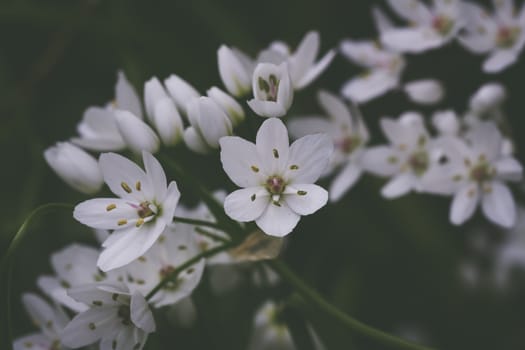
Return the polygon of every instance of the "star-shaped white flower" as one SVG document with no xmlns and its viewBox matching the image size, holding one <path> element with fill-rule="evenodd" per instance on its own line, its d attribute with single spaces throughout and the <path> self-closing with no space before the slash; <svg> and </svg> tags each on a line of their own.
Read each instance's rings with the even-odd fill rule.
<svg viewBox="0 0 525 350">
<path fill-rule="evenodd" d="M 87 284 L 73 288 L 68 292 L 71 297 L 79 302 L 89 305 L 89 309 L 75 316 L 63 330 L 60 337 L 63 344 L 72 348 L 79 348 L 93 343 L 100 340 L 100 349 L 128 350 L 133 349 L 138 350 L 142 349 L 147 339 L 148 334 L 154 332 L 156 328 L 154 318 L 146 300 L 139 292 L 131 293 L 125 285 L 119 284 Z"/>
<path fill-rule="evenodd" d="M 235 184 L 243 188 L 228 195 L 224 204 L 226 213 L 232 218 L 242 222 L 255 221 L 261 230 L 269 235 L 282 237 L 290 233 L 298 223 L 300 216 L 312 214 L 326 204 L 328 197 L 327 191 L 313 183 L 318 179 L 328 165 L 333 149 L 333 145 L 329 137 L 324 134 L 309 135 L 299 139 L 290 146 L 286 127 L 279 119 L 270 118 L 261 125 L 256 137 L 256 145 L 239 137 L 225 137 L 220 140 L 222 165 L 226 173 Z"/>
<path fill-rule="evenodd" d="M 411 27 L 393 28 L 381 34 L 381 41 L 387 46 L 395 50 L 402 52 L 409 52 L 416 53 L 439 47 L 451 41 L 463 26 L 462 9 L 460 0 L 433 0 L 433 6 L 429 8 L 423 2 L 416 0 L 389 0 L 388 2 L 392 9 L 400 16 L 404 18 L 412 24 Z"/>
<path fill-rule="evenodd" d="M 491 16 L 484 8 L 477 4 L 468 2 L 463 4 L 466 21 L 466 33 L 458 37 L 460 41 L 469 51 L 479 54 L 490 54 L 483 64 L 483 71 L 490 73 L 498 73 L 517 61 L 519 55 L 525 45 L 525 4 L 518 13 L 513 0 L 494 0 L 495 13 Z"/>
<path fill-rule="evenodd" d="M 334 152 L 331 163 L 330 172 L 337 169 L 337 174 L 333 180 L 329 189 L 330 201 L 338 201 L 360 178 L 363 171 L 361 164 L 361 158 L 363 154 L 364 148 L 369 139 L 369 133 L 359 113 L 352 113 L 347 105 L 339 98 L 332 94 L 325 91 L 320 91 L 318 95 L 319 103 L 326 113 L 329 119 L 318 117 L 299 117 L 292 120 L 287 124 L 293 137 L 301 137 L 310 134 L 324 132 L 330 136 L 334 145 Z"/>
<path fill-rule="evenodd" d="M 159 162 L 150 153 L 143 151 L 143 159 L 145 172 L 133 162 L 117 154 L 111 153 L 102 154 L 99 159 L 100 168 L 103 174 L 104 180 L 112 192 L 121 198 L 101 198 L 88 200 L 77 205 L 74 211 L 74 217 L 82 223 L 96 229 L 115 230 L 103 243 L 104 250 L 99 257 L 97 264 L 101 270 L 106 271 L 126 265 L 145 253 L 155 242 L 164 230 L 167 225 L 171 223 L 180 195 L 177 185 L 173 180 L 168 187 L 166 177 Z"/>
</svg>

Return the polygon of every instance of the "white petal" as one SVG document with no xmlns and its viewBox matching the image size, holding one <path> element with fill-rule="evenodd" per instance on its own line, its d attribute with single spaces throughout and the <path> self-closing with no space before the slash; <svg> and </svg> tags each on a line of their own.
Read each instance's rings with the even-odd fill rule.
<svg viewBox="0 0 525 350">
<path fill-rule="evenodd" d="M 115 89 L 115 96 L 116 108 L 127 111 L 133 114 L 141 119 L 143 118 L 141 105 L 140 100 L 136 91 L 129 81 L 127 79 L 125 75 L 122 71 L 119 71 L 117 83 Z"/>
<path fill-rule="evenodd" d="M 474 93 L 469 102 L 469 107 L 476 113 L 484 113 L 489 110 L 494 108 L 502 104 L 505 99 L 507 94 L 504 86 L 498 83 L 487 83 L 483 85 Z"/>
<path fill-rule="evenodd" d="M 362 169 L 358 166 L 352 162 L 349 162 L 335 177 L 332 182 L 329 189 L 330 201 L 333 202 L 338 201 L 356 182 L 360 177 L 362 173 Z"/>
<path fill-rule="evenodd" d="M 409 173 L 403 173 L 394 177 L 381 189 L 381 193 L 383 197 L 390 199 L 396 198 L 404 195 L 411 191 L 415 186 L 417 180 L 413 174 Z"/>
<path fill-rule="evenodd" d="M 116 195 L 122 198 L 131 198 L 139 202 L 147 199 L 144 194 L 143 188 L 147 188 L 149 193 L 153 193 L 150 181 L 145 172 L 136 164 L 130 160 L 116 153 L 105 153 L 100 155 L 99 160 L 99 165 L 106 183 L 112 192 Z M 136 189 L 140 187 L 140 191 Z M 139 186 L 136 185 L 140 182 Z"/>
<path fill-rule="evenodd" d="M 429 9 L 420 1 L 416 0 L 388 0 L 388 3 L 393 10 L 399 15 L 409 21 L 416 23 L 421 23 L 428 22 L 432 16 Z"/>
<path fill-rule="evenodd" d="M 154 153 L 159 150 L 160 142 L 154 131 L 145 123 L 130 112 L 121 110 L 115 110 L 115 116 L 118 127 L 122 137 L 130 149 L 136 153 L 140 154 L 144 150 Z"/>
<path fill-rule="evenodd" d="M 239 97 L 245 95 L 250 91 L 251 83 L 251 73 L 236 54 L 233 50 L 224 45 L 222 45 L 217 52 L 219 73 L 225 87 L 233 95 Z"/>
<path fill-rule="evenodd" d="M 429 28 L 425 27 L 417 28 L 403 28 L 391 30 L 386 32 L 381 35 L 381 40 L 383 44 L 394 50 L 403 52 L 418 53 L 438 47 L 445 43 L 445 38 L 436 33 Z"/>
<path fill-rule="evenodd" d="M 433 126 L 437 129 L 440 134 L 449 135 L 457 135 L 460 130 L 460 121 L 457 115 L 454 111 L 450 110 L 444 111 L 438 111 L 433 114 L 432 118 L 432 122 Z"/>
<path fill-rule="evenodd" d="M 327 204 L 328 196 L 328 192 L 319 186 L 311 184 L 293 184 L 293 186 L 287 186 L 287 187 L 284 193 L 284 200 L 289 207 L 295 212 L 300 215 L 308 215 L 312 214 Z"/>
<path fill-rule="evenodd" d="M 71 284 L 95 282 L 94 278 L 98 271 L 96 268 L 95 263 L 98 257 L 99 251 L 93 247 L 81 244 L 75 243 L 69 245 L 57 252 L 52 254 L 51 259 L 52 266 L 57 276 L 61 279 L 66 281 Z"/>
<path fill-rule="evenodd" d="M 354 78 L 344 84 L 341 90 L 341 94 L 345 97 L 357 103 L 364 103 L 384 94 L 388 91 L 393 89 L 398 86 L 399 80 L 399 76 L 382 69 L 375 69 L 365 76 Z"/>
<path fill-rule="evenodd" d="M 166 98 L 159 100 L 155 106 L 154 111 L 154 124 L 156 129 L 159 134 L 160 138 L 165 145 L 170 146 L 177 144 L 182 139 L 183 129 L 183 122 L 181 117 L 172 100 L 168 96 Z"/>
<path fill-rule="evenodd" d="M 518 57 L 514 51 L 508 50 L 497 50 L 492 54 L 490 55 L 488 59 L 484 61 L 483 66 L 483 71 L 487 73 L 497 73 L 501 71 L 510 65 L 516 62 Z"/>
<path fill-rule="evenodd" d="M 61 334 L 61 342 L 66 346 L 72 348 L 82 347 L 93 343 L 101 338 L 106 332 L 111 331 L 111 329 L 107 329 L 107 324 L 117 317 L 116 311 L 111 308 L 106 308 L 92 308 L 76 316 L 64 329 Z"/>
<path fill-rule="evenodd" d="M 247 102 L 250 108 L 258 115 L 264 117 L 281 117 L 285 115 L 287 111 L 282 105 L 276 102 L 272 101 L 263 101 L 255 99 L 252 99 Z"/>
<path fill-rule="evenodd" d="M 404 148 L 412 149 L 418 146 L 421 136 L 428 140 L 428 133 L 425 129 L 422 116 L 416 112 L 404 112 L 398 119 L 382 118 L 380 120 L 380 125 L 383 132 L 392 145 L 399 146 L 401 149 Z"/>
<path fill-rule="evenodd" d="M 233 126 L 237 125 L 245 119 L 245 114 L 243 109 L 241 105 L 233 98 L 228 94 L 216 87 L 212 87 L 207 91 L 207 95 L 211 98 L 226 112 L 229 117 L 231 121 Z"/>
<path fill-rule="evenodd" d="M 255 220 L 261 216 L 270 202 L 269 193 L 264 187 L 252 187 L 236 190 L 226 197 L 224 204 L 224 209 L 227 215 L 237 221 L 246 222 Z"/>
<path fill-rule="evenodd" d="M 152 123 L 153 121 L 154 112 L 155 108 L 155 105 L 161 100 L 168 97 L 166 92 L 160 81 L 156 77 L 152 77 L 151 79 L 145 82 L 144 87 L 144 100 L 147 116 Z"/>
<path fill-rule="evenodd" d="M 375 6 L 372 9 L 372 14 L 376 28 L 379 33 L 380 34 L 394 28 L 394 24 L 392 22 L 384 13 L 379 7 Z"/>
<path fill-rule="evenodd" d="M 482 210 L 486 217 L 493 222 L 506 228 L 510 228 L 514 226 L 516 219 L 516 205 L 511 192 L 502 182 L 495 181 L 490 184 L 490 191 L 484 191 L 482 201 Z"/>
<path fill-rule="evenodd" d="M 122 287 L 120 286 L 114 286 L 111 284 L 87 283 L 72 287 L 68 291 L 68 295 L 72 298 L 77 301 L 85 304 L 92 308 L 105 308 L 119 305 L 120 301 L 118 298 L 114 298 L 114 294 L 99 288 L 104 285 L 110 287 Z"/>
<path fill-rule="evenodd" d="M 473 34 L 469 35 L 464 35 L 458 36 L 458 41 L 468 50 L 474 53 L 481 54 L 486 53 L 494 49 L 495 44 L 493 39 L 487 35 Z"/>
<path fill-rule="evenodd" d="M 505 158 L 498 159 L 494 165 L 496 169 L 498 179 L 509 181 L 520 181 L 523 176 L 523 168 L 521 164 L 514 158 L 510 157 L 503 157 Z"/>
<path fill-rule="evenodd" d="M 501 147 L 503 140 L 501 133 L 495 123 L 488 121 L 490 122 L 479 122 L 474 126 L 465 134 L 464 138 L 470 142 L 472 149 L 480 154 L 483 154 L 486 159 L 490 162 L 498 158 L 501 154 Z"/>
<path fill-rule="evenodd" d="M 291 145 L 286 169 L 285 178 L 294 183 L 312 183 L 316 181 L 326 169 L 330 161 L 333 151 L 333 141 L 325 134 L 314 134 L 305 136 L 297 140 Z"/>
<path fill-rule="evenodd" d="M 290 233 L 296 226 L 300 218 L 298 214 L 291 210 L 285 202 L 281 202 L 279 206 L 272 203 L 268 205 L 266 209 L 260 217 L 256 221 L 257 226 L 265 233 L 272 236 L 282 237 Z"/>
<path fill-rule="evenodd" d="M 77 131 L 81 137 L 75 137 L 70 140 L 72 142 L 83 148 L 96 151 L 117 151 L 123 149 L 126 145 L 118 130 L 113 111 L 106 108 L 95 107 L 91 107 L 86 109 L 83 115 L 82 120 L 77 126 Z"/>
<path fill-rule="evenodd" d="M 220 139 L 220 143 L 221 151 L 220 155 L 223 168 L 226 173 L 235 184 L 240 187 L 250 187 L 259 185 L 264 180 L 265 176 L 272 175 L 264 173 L 263 165 L 260 160 L 255 145 L 239 137 L 233 136 L 228 136 Z"/>
<path fill-rule="evenodd" d="M 225 113 L 211 98 L 204 96 L 194 100 L 188 107 L 188 114 L 191 124 L 199 130 L 207 144 L 212 148 L 219 148 L 219 140 L 221 137 L 231 135 L 232 131 L 231 121 Z"/>
<path fill-rule="evenodd" d="M 24 306 L 31 318 L 32 322 L 42 330 L 49 338 L 56 337 L 57 333 L 63 328 L 68 321 L 63 314 L 59 313 L 54 309 L 43 299 L 36 294 L 30 293 L 24 293 L 22 296 L 22 301 Z"/>
<path fill-rule="evenodd" d="M 295 118 L 291 119 L 287 122 L 287 126 L 290 134 L 293 138 L 299 138 L 307 135 L 321 133 L 326 133 L 330 135 L 334 135 L 338 131 L 336 126 L 331 122 L 325 118 L 318 116 L 302 116 Z"/>
<path fill-rule="evenodd" d="M 329 65 L 332 61 L 336 54 L 336 50 L 330 50 L 314 65 L 311 67 L 301 79 L 294 83 L 294 88 L 297 90 L 305 88 L 307 86 L 321 74 Z"/>
<path fill-rule="evenodd" d="M 177 185 L 175 181 L 169 183 L 167 190 L 165 198 L 163 199 L 162 208 L 162 212 L 159 218 L 163 220 L 168 224 L 172 222 L 175 211 L 181 196 L 180 192 Z"/>
<path fill-rule="evenodd" d="M 147 193 L 146 195 L 152 199 L 156 199 L 159 201 L 163 201 L 166 195 L 167 191 L 167 181 L 166 176 L 162 167 L 158 160 L 150 153 L 146 151 L 142 152 L 143 161 L 146 172 L 146 174 L 150 181 L 153 190 L 151 194 Z"/>
<path fill-rule="evenodd" d="M 424 104 L 434 104 L 438 102 L 443 98 L 444 92 L 442 84 L 436 80 L 426 79 L 428 80 L 422 80 L 412 81 L 405 84 L 404 90 L 413 102 Z"/>
<path fill-rule="evenodd" d="M 164 83 L 169 93 L 175 102 L 178 108 L 185 114 L 187 114 L 187 104 L 196 98 L 200 96 L 199 92 L 191 85 L 183 79 L 176 75 L 172 73 L 164 82 Z"/>
<path fill-rule="evenodd" d="M 308 69 L 312 66 L 319 51 L 320 39 L 319 33 L 315 31 L 309 31 L 304 37 L 298 46 L 297 50 L 294 53 L 290 60 L 290 75 L 292 79 L 294 85 L 302 79 L 306 74 Z"/>
<path fill-rule="evenodd" d="M 399 172 L 402 160 L 401 155 L 397 150 L 392 147 L 386 146 L 377 146 L 366 150 L 363 155 L 361 161 L 364 169 L 367 171 L 380 176 L 391 176 Z"/>
<path fill-rule="evenodd" d="M 348 132 L 352 132 L 352 117 L 349 109 L 345 102 L 337 96 L 326 91 L 321 90 L 318 94 L 318 99 L 321 105 L 331 119 L 335 121 L 340 128 L 349 129 Z M 323 131 L 319 130 L 318 132 Z"/>
<path fill-rule="evenodd" d="M 187 147 L 194 152 L 202 154 L 210 153 L 211 149 L 204 140 L 200 133 L 199 133 L 195 127 L 189 127 L 184 130 L 184 136 L 183 134 L 184 141 Z"/>
<path fill-rule="evenodd" d="M 262 163 L 262 171 L 270 175 L 282 172 L 284 169 L 288 160 L 289 146 L 288 132 L 284 124 L 281 120 L 275 118 L 271 118 L 264 121 L 257 133 L 256 140 L 256 148 L 259 158 Z"/>
<path fill-rule="evenodd" d="M 93 228 L 110 230 L 119 229 L 134 225 L 138 217 L 137 209 L 133 207 L 125 200 L 117 198 L 95 198 L 79 203 L 75 208 L 73 214 L 74 218 L 83 224 Z M 125 220 L 125 223 L 120 220 Z"/>
<path fill-rule="evenodd" d="M 40 276 L 37 280 L 37 285 L 42 291 L 56 302 L 67 307 L 76 313 L 85 311 L 88 307 L 83 303 L 78 302 L 71 298 L 67 293 L 67 289 L 63 287 L 61 283 L 57 278 L 49 276 Z"/>
<path fill-rule="evenodd" d="M 131 310 L 130 315 L 133 322 L 137 327 L 149 333 L 155 332 L 156 327 L 154 318 L 147 301 L 145 300 L 143 295 L 136 291 L 131 298 L 131 302 L 130 306 Z"/>
<path fill-rule="evenodd" d="M 468 185 L 459 190 L 454 196 L 450 210 L 450 219 L 453 224 L 457 225 L 461 225 L 473 215 L 479 201 L 480 196 L 478 187 L 475 185 Z"/>
<path fill-rule="evenodd" d="M 361 41 L 346 39 L 341 42 L 340 47 L 340 51 L 346 58 L 359 65 L 370 68 L 379 67 L 387 62 L 391 61 L 394 57 L 399 56 L 398 54 L 382 49 L 375 41 Z"/>
<path fill-rule="evenodd" d="M 45 335 L 41 333 L 32 333 L 34 334 L 26 335 L 16 339 L 13 343 L 13 350 L 48 350 L 53 348 L 55 339 L 50 339 Z"/>
</svg>

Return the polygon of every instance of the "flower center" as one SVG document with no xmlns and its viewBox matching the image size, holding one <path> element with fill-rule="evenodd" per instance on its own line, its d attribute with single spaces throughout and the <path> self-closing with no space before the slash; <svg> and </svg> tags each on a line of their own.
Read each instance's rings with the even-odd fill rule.
<svg viewBox="0 0 525 350">
<path fill-rule="evenodd" d="M 353 153 L 361 144 L 362 143 L 362 139 L 358 136 L 348 136 L 343 139 L 339 141 L 336 142 L 336 147 L 340 149 L 341 151 L 342 152 L 349 155 Z"/>
<path fill-rule="evenodd" d="M 477 164 L 471 167 L 469 175 L 471 180 L 480 183 L 480 184 L 484 182 L 489 181 L 494 177 L 495 173 L 495 169 L 484 159 L 480 159 Z"/>
<path fill-rule="evenodd" d="M 443 15 L 438 15 L 433 18 L 432 22 L 432 26 L 440 35 L 444 36 L 448 35 L 451 31 L 454 25 L 454 21 L 448 17 Z"/>
<path fill-rule="evenodd" d="M 148 201 L 145 201 L 139 204 L 138 211 L 137 211 L 140 218 L 146 218 L 155 215 L 157 210 L 156 206 Z"/>
<path fill-rule="evenodd" d="M 169 275 L 175 271 L 175 267 L 171 265 L 167 265 L 163 267 L 162 267 L 160 271 L 159 270 L 160 279 L 162 280 L 168 277 Z M 177 289 L 179 285 L 179 279 L 175 280 L 177 281 L 170 280 L 168 283 L 167 282 L 163 288 L 164 290 L 168 290 L 172 291 Z"/>
<path fill-rule="evenodd" d="M 416 151 L 409 157 L 408 161 L 408 165 L 414 173 L 418 176 L 420 176 L 424 174 L 427 170 L 429 166 L 429 157 L 427 152 L 425 151 Z"/>
<path fill-rule="evenodd" d="M 267 80 L 261 77 L 258 78 L 258 84 L 259 90 L 263 92 L 265 96 L 264 100 L 269 101 L 273 101 L 273 102 L 277 101 L 278 92 L 279 86 L 279 81 L 275 75 L 271 74 L 270 74 Z"/>
<path fill-rule="evenodd" d="M 521 32 L 520 27 L 514 26 L 509 27 L 505 26 L 499 28 L 496 37 L 496 44 L 500 47 L 505 48 L 509 48 L 513 47 L 517 40 Z"/>
<path fill-rule="evenodd" d="M 118 307 L 117 316 L 120 318 L 123 325 L 127 326 L 131 325 L 130 312 L 130 310 L 129 305 L 122 305 Z"/>
<path fill-rule="evenodd" d="M 282 177 L 275 175 L 269 177 L 266 181 L 266 189 L 273 195 L 281 195 L 284 190 L 286 186 L 285 182 L 282 178 Z"/>
</svg>

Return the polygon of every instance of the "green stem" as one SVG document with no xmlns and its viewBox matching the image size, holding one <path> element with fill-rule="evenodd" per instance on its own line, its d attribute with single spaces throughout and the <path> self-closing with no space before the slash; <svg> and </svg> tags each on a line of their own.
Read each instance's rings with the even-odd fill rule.
<svg viewBox="0 0 525 350">
<path fill-rule="evenodd" d="M 11 292 L 13 276 L 13 260 L 16 252 L 23 240 L 31 223 L 40 216 L 52 211 L 59 209 L 73 209 L 73 205 L 64 203 L 49 203 L 40 206 L 32 211 L 22 224 L 12 239 L 4 256 L 0 265 L 0 272 L 1 280 L 6 282 L 5 283 L 2 291 L 4 295 L 2 301 L 5 307 L 5 312 L 0 313 L 0 323 L 2 328 L 7 333 L 5 337 L 1 337 L 0 348 L 5 349 L 9 349 L 12 347 L 11 310 Z"/>
<path fill-rule="evenodd" d="M 420 350 L 430 350 L 430 348 L 404 340 L 367 325 L 349 316 L 327 301 L 317 292 L 309 286 L 302 280 L 284 263 L 278 260 L 273 260 L 268 262 L 269 266 L 271 267 L 285 280 L 306 300 L 312 303 L 325 312 L 332 316 L 350 329 L 360 334 L 365 337 L 378 342 L 395 349 Z"/>
<path fill-rule="evenodd" d="M 224 251 L 229 249 L 235 246 L 237 244 L 234 242 L 229 242 L 219 246 L 201 253 L 188 260 L 184 264 L 180 265 L 161 281 L 146 295 L 145 299 L 149 300 L 160 290 L 168 283 L 176 278 L 178 275 L 180 273 L 191 266 L 195 264 L 199 261 L 204 258 L 210 257 Z"/>
<path fill-rule="evenodd" d="M 180 217 L 174 216 L 172 221 L 176 222 L 188 224 L 198 226 L 203 226 L 217 229 L 222 230 L 222 227 L 218 224 L 214 222 L 203 221 L 201 220 L 189 218 Z"/>
</svg>

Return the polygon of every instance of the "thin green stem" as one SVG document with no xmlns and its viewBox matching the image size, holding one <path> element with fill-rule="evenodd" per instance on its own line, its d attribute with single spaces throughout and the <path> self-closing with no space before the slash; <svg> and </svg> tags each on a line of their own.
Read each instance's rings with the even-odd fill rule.
<svg viewBox="0 0 525 350">
<path fill-rule="evenodd" d="M 200 220 L 196 219 L 173 216 L 173 221 L 176 222 L 188 224 L 198 226 L 203 226 L 217 229 L 222 230 L 222 227 L 218 223 Z"/>
<path fill-rule="evenodd" d="M 381 343 L 390 348 L 396 349 L 419 350 L 430 350 L 430 348 L 404 340 L 367 325 L 351 317 L 324 299 L 318 292 L 313 289 L 302 280 L 284 263 L 278 260 L 272 260 L 267 263 L 271 267 L 307 301 L 309 301 L 328 314 L 332 316 L 350 329 L 370 339 Z"/>
<path fill-rule="evenodd" d="M 229 242 L 219 246 L 201 253 L 188 260 L 184 264 L 180 265 L 170 273 L 161 281 L 146 295 L 145 299 L 149 300 L 160 290 L 168 283 L 176 279 L 179 273 L 180 273 L 191 266 L 195 264 L 199 261 L 204 258 L 210 257 L 224 251 L 229 249 L 235 246 L 237 242 Z"/>
<path fill-rule="evenodd" d="M 1 337 L 0 347 L 4 349 L 9 349 L 12 347 L 11 310 L 11 294 L 13 275 L 13 261 L 16 252 L 25 237 L 31 223 L 40 216 L 52 211 L 59 209 L 73 209 L 73 205 L 64 203 L 49 203 L 40 206 L 32 211 L 22 224 L 12 239 L 0 265 L 0 272 L 1 280 L 5 282 L 4 286 L 0 292 L 3 292 L 2 303 L 4 303 L 5 308 L 5 312 L 0 313 L 0 320 L 1 330 L 5 330 L 7 336 Z"/>
</svg>

